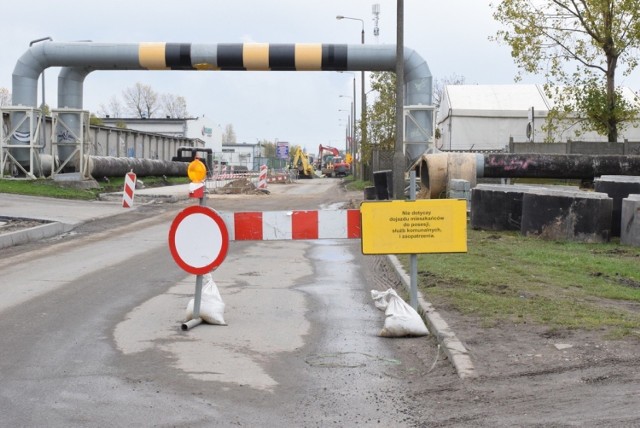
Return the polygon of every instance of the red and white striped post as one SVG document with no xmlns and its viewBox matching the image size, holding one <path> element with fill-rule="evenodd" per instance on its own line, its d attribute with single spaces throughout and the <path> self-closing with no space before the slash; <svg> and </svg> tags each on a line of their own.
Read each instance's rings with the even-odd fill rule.
<svg viewBox="0 0 640 428">
<path fill-rule="evenodd" d="M 267 166 L 265 165 L 261 165 L 259 175 L 258 188 L 261 189 L 266 189 L 267 187 Z"/>
<path fill-rule="evenodd" d="M 123 195 L 123 199 L 122 206 L 125 208 L 130 208 L 133 206 L 134 194 L 136 182 L 136 174 L 131 171 L 125 175 L 125 179 Z"/>
</svg>

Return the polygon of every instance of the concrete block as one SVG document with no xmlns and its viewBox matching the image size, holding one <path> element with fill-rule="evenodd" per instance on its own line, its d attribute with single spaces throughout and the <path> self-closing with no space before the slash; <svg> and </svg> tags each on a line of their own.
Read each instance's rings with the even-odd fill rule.
<svg viewBox="0 0 640 428">
<path fill-rule="evenodd" d="M 633 246 L 640 247 L 640 194 L 633 194 L 628 197 L 623 199 L 621 209 L 621 229 L 620 242 L 623 244 Z"/>
<path fill-rule="evenodd" d="M 609 242 L 611 232 L 612 199 L 603 193 L 581 191 L 559 190 L 547 188 L 537 190 L 523 194 L 522 207 L 521 234 L 528 236 L 538 236 L 544 239 L 559 240 L 566 240 L 593 243 Z"/>
<path fill-rule="evenodd" d="M 470 191 L 470 182 L 466 180 L 460 179 L 451 179 L 449 182 L 449 190 L 452 191 Z"/>
<path fill-rule="evenodd" d="M 540 188 L 535 186 L 519 185 L 479 184 L 472 189 L 470 209 L 471 225 L 473 229 L 492 230 L 498 231 L 503 230 L 521 230 L 522 202 L 523 194 Z"/>
<path fill-rule="evenodd" d="M 621 236 L 621 220 L 622 200 L 632 194 L 640 194 L 640 176 L 605 175 L 598 178 L 594 181 L 594 190 L 597 192 L 606 193 L 613 201 L 612 219 L 611 232 L 612 236 Z"/>
</svg>

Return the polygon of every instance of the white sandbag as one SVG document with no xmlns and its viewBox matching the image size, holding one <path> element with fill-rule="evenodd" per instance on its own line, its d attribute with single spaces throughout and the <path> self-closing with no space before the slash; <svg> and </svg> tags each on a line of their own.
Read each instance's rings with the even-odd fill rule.
<svg viewBox="0 0 640 428">
<path fill-rule="evenodd" d="M 219 325 L 227 325 L 224 319 L 224 314 L 225 304 L 221 297 L 218 289 L 210 274 L 203 275 L 203 282 L 207 281 L 203 287 L 202 290 L 199 314 L 203 321 L 210 324 Z M 194 299 L 191 299 L 188 304 L 186 312 L 186 321 L 192 320 L 193 316 Z"/>
<path fill-rule="evenodd" d="M 393 289 L 389 289 L 385 291 L 371 290 L 371 294 L 375 307 L 384 312 L 388 305 L 388 300 L 389 292 Z"/>
<path fill-rule="evenodd" d="M 424 322 L 415 309 L 414 309 L 401 298 L 397 294 L 394 289 L 388 289 L 384 298 L 388 299 L 388 304 L 385 311 L 385 320 L 383 329 L 379 332 L 379 336 L 385 337 L 424 336 L 430 334 Z"/>
</svg>

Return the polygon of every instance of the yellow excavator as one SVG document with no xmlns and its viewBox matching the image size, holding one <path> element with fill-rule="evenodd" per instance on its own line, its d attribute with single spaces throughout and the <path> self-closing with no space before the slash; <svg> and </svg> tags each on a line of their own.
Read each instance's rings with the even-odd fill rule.
<svg viewBox="0 0 640 428">
<path fill-rule="evenodd" d="M 291 163 L 291 169 L 298 169 L 300 179 L 301 178 L 308 178 L 310 179 L 314 177 L 315 173 L 313 165 L 309 161 L 307 154 L 303 152 L 302 147 L 298 146 L 295 152 L 293 160 Z"/>
</svg>

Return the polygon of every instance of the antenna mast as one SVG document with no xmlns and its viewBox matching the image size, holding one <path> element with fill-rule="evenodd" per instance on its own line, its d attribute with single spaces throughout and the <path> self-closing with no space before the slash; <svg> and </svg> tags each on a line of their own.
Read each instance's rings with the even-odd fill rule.
<svg viewBox="0 0 640 428">
<path fill-rule="evenodd" d="M 374 26 L 373 33 L 375 37 L 376 41 L 376 43 L 378 43 L 379 29 L 378 25 L 379 21 L 380 9 L 380 4 L 373 4 L 372 7 L 372 12 L 374 16 L 373 20 L 374 22 Z"/>
</svg>

